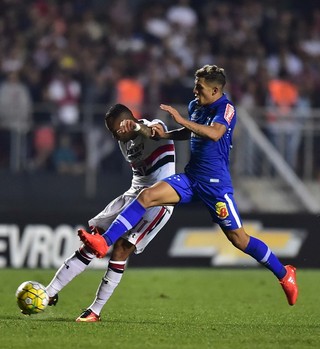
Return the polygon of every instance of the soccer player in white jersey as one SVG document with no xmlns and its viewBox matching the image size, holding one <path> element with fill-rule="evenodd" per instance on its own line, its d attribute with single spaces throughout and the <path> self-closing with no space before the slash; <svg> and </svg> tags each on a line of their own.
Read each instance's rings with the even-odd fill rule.
<svg viewBox="0 0 320 349">
<path fill-rule="evenodd" d="M 103 211 L 89 221 L 91 233 L 103 233 L 122 210 L 130 204 L 144 188 L 149 187 L 160 180 L 175 173 L 175 152 L 173 140 L 154 140 L 152 127 L 162 127 L 164 131 L 168 131 L 165 124 L 160 120 L 149 121 L 145 119 L 136 120 L 131 111 L 125 106 L 121 104 L 116 104 L 107 111 L 105 118 L 105 124 L 108 129 L 118 141 L 122 153 L 127 162 L 131 165 L 133 175 L 130 189 L 109 203 Z M 142 252 L 148 244 L 156 235 L 169 219 L 173 210 L 173 206 L 157 206 L 147 210 L 138 224 L 133 228 L 128 230 L 116 243 L 111 254 L 107 270 L 98 288 L 94 302 L 75 320 L 79 322 L 93 322 L 100 321 L 100 312 L 118 285 L 122 277 L 128 257 L 134 252 L 138 254 Z M 76 276 L 85 270 L 95 256 L 89 248 L 83 245 L 76 252 L 63 263 L 46 289 L 50 298 L 49 305 L 56 305 L 58 298 L 58 292 L 64 287 Z"/>
</svg>

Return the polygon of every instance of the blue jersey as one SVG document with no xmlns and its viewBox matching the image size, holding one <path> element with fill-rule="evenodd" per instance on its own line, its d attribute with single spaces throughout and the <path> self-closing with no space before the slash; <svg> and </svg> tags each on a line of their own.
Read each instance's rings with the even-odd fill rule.
<svg viewBox="0 0 320 349">
<path fill-rule="evenodd" d="M 229 168 L 229 153 L 232 146 L 232 138 L 233 132 L 236 122 L 236 112 L 234 106 L 227 98 L 224 93 L 223 96 L 209 106 L 199 106 L 196 100 L 191 101 L 188 108 L 190 120 L 202 125 L 211 125 L 214 123 L 219 123 L 225 125 L 226 131 L 222 137 L 216 142 L 212 140 L 204 138 L 192 133 L 191 136 L 191 155 L 190 160 L 185 169 L 185 173 L 193 179 L 207 182 L 220 184 L 232 188 L 231 178 Z"/>
<path fill-rule="evenodd" d="M 241 220 L 236 203 L 233 197 L 233 190 L 229 167 L 229 155 L 232 144 L 232 138 L 233 132 L 236 122 L 236 112 L 234 107 L 224 94 L 220 99 L 208 106 L 199 106 L 196 100 L 191 101 L 189 105 L 189 116 L 190 120 L 199 124 L 209 126 L 215 123 L 219 123 L 225 125 L 226 131 L 222 137 L 216 142 L 193 134 L 191 136 L 191 155 L 190 160 L 185 169 L 185 173 L 173 175 L 164 179 L 178 194 L 180 198 L 180 203 L 187 203 L 200 200 L 204 202 L 210 213 L 214 222 L 218 223 L 223 229 L 228 230 L 237 229 L 243 226 Z"/>
</svg>

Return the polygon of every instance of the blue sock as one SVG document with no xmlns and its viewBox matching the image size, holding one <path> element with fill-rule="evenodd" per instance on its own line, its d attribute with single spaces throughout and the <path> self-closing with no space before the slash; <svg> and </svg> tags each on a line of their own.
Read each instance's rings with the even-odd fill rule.
<svg viewBox="0 0 320 349">
<path fill-rule="evenodd" d="M 278 279 L 282 279 L 286 274 L 286 270 L 282 264 L 265 243 L 260 240 L 256 238 L 251 236 L 248 245 L 244 251 L 244 252 L 248 254 L 254 258 L 260 263 L 270 270 L 276 275 Z"/>
<path fill-rule="evenodd" d="M 102 236 L 106 241 L 109 247 L 115 242 L 125 233 L 131 229 L 139 222 L 146 210 L 136 199 L 122 211 L 113 222 L 109 228 Z"/>
</svg>

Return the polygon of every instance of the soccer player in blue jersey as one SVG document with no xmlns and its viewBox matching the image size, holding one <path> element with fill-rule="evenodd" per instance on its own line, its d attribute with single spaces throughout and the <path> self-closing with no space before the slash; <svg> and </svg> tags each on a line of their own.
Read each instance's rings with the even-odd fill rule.
<svg viewBox="0 0 320 349">
<path fill-rule="evenodd" d="M 166 132 L 161 127 L 155 126 L 153 132 L 155 137 L 176 140 L 182 140 L 191 139 L 191 156 L 184 173 L 175 174 L 160 181 L 148 188 L 144 189 L 128 207 L 120 213 L 108 230 L 102 235 L 97 234 L 93 235 L 83 230 L 78 230 L 79 238 L 101 258 L 106 254 L 109 248 L 121 236 L 137 224 L 147 208 L 163 205 L 173 205 L 199 200 L 203 201 L 210 213 L 212 220 L 217 223 L 230 241 L 234 246 L 255 259 L 273 272 L 278 279 L 286 295 L 289 305 L 295 305 L 298 295 L 298 289 L 296 281 L 296 268 L 290 265 L 284 266 L 264 242 L 247 234 L 242 224 L 236 203 L 233 196 L 233 188 L 229 168 L 229 153 L 232 146 L 232 137 L 236 122 L 236 110 L 223 91 L 226 81 L 224 70 L 214 65 L 206 65 L 195 72 L 195 84 L 194 89 L 195 99 L 190 102 L 188 109 L 189 115 L 188 119 L 183 118 L 175 108 L 162 104 L 160 108 L 169 113 L 180 128 Z"/>
</svg>

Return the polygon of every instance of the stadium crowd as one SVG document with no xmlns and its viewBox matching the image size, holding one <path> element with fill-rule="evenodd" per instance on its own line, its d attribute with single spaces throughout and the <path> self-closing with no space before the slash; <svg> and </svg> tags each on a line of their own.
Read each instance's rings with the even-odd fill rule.
<svg viewBox="0 0 320 349">
<path fill-rule="evenodd" d="M 311 0 L 267 0 L 263 1 L 247 0 L 218 1 L 214 0 L 75 0 L 37 1 L 5 0 L 0 2 L 0 167 L 8 167 L 13 145 L 19 146 L 19 142 L 12 142 L 13 133 L 27 134 L 27 144 L 20 146 L 30 159 L 28 169 L 55 169 L 60 172 L 82 173 L 85 154 L 85 135 L 83 129 L 88 111 L 93 117 L 101 115 L 101 110 L 93 109 L 97 105 L 108 105 L 118 102 L 128 105 L 139 117 L 157 114 L 159 103 L 186 104 L 192 99 L 193 73 L 197 68 L 206 64 L 216 64 L 226 69 L 228 80 L 227 93 L 235 104 L 248 108 L 263 107 L 271 109 L 265 116 L 268 127 L 266 131 L 271 140 L 276 140 L 279 129 L 285 129 L 288 137 L 292 142 L 294 130 L 299 129 L 299 123 L 291 117 L 293 108 L 300 108 L 302 115 L 307 117 L 311 108 L 320 108 L 320 4 Z M 301 137 L 298 133 L 296 142 L 286 156 L 288 161 L 294 168 Z M 279 126 L 273 111 L 275 105 L 285 121 Z M 315 148 L 315 157 L 319 163 L 320 149 Z"/>
</svg>

